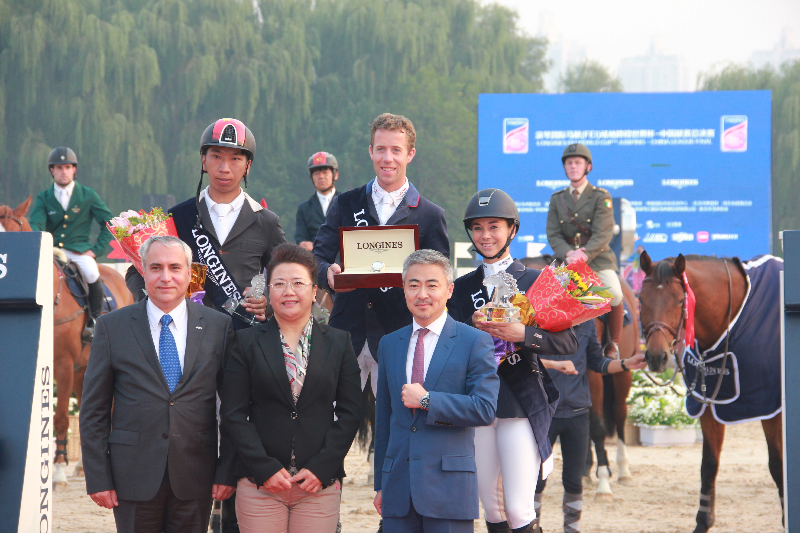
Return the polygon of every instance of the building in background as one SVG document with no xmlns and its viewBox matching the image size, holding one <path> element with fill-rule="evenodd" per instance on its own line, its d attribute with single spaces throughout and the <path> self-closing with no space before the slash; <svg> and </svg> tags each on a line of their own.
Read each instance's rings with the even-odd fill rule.
<svg viewBox="0 0 800 533">
<path fill-rule="evenodd" d="M 683 56 L 666 53 L 662 37 L 654 36 L 647 55 L 625 58 L 621 59 L 618 71 L 618 76 L 623 86 L 625 92 L 677 92 L 694 90 L 694 84 L 691 78 L 690 70 Z"/>
<path fill-rule="evenodd" d="M 543 76 L 546 92 L 558 92 L 560 78 L 570 65 L 583 63 L 587 57 L 587 47 L 577 41 L 564 38 L 562 34 L 558 32 L 553 13 L 549 12 L 541 12 L 538 36 L 548 39 L 547 52 L 547 58 L 551 63 L 548 72 Z"/>
<path fill-rule="evenodd" d="M 800 59 L 800 46 L 795 39 L 793 31 L 788 27 L 784 27 L 781 32 L 780 38 L 772 50 L 754 51 L 751 57 L 751 62 L 755 68 L 761 68 L 768 65 L 777 68 L 786 61 L 795 60 Z"/>
</svg>

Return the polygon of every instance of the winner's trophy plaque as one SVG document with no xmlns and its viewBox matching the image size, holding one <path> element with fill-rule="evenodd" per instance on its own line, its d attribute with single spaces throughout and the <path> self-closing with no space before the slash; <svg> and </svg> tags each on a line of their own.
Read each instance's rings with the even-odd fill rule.
<svg viewBox="0 0 800 533">
<path fill-rule="evenodd" d="M 223 307 L 228 313 L 239 318 L 250 325 L 254 325 L 257 321 L 255 315 L 248 312 L 244 306 L 245 298 L 250 297 L 258 299 L 263 296 L 266 286 L 266 281 L 263 274 L 258 274 L 252 278 L 250 288 L 244 291 L 241 299 L 237 300 L 233 298 L 229 298 Z"/>
<path fill-rule="evenodd" d="M 334 275 L 334 289 L 369 288 L 402 287 L 402 271 L 403 263 L 408 256 L 419 248 L 419 225 L 397 225 L 395 226 L 360 226 L 339 228 L 340 248 L 340 255 L 342 263 L 342 273 Z"/>
<path fill-rule="evenodd" d="M 490 286 L 494 287 L 491 301 L 480 310 L 486 317 L 486 321 L 495 322 L 521 322 L 520 309 L 511 303 L 511 298 L 518 293 L 517 283 L 513 276 L 504 271 L 502 271 L 484 278 L 483 284 L 488 287 Z"/>
</svg>

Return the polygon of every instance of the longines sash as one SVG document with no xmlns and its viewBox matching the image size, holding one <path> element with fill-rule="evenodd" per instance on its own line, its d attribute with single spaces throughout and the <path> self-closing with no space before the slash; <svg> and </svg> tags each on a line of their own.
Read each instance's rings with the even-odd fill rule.
<svg viewBox="0 0 800 533">
<path fill-rule="evenodd" d="M 214 245 L 211 237 L 205 229 L 194 227 L 198 214 L 196 205 L 194 201 L 177 207 L 181 209 L 174 209 L 172 213 L 178 235 L 192 250 L 194 260 L 208 267 L 207 271 L 205 289 L 208 296 L 219 311 L 228 314 L 223 307 L 229 298 L 241 299 L 242 290 L 228 270 Z M 234 329 L 242 329 L 250 326 L 233 314 L 233 321 Z"/>
</svg>

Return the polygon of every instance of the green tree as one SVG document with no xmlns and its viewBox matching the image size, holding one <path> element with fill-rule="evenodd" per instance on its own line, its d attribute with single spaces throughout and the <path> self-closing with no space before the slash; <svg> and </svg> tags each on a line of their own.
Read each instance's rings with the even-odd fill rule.
<svg viewBox="0 0 800 533">
<path fill-rule="evenodd" d="M 782 64 L 777 70 L 769 66 L 759 69 L 750 66 L 728 65 L 719 70 L 705 73 L 699 77 L 698 86 L 700 90 L 772 90 L 772 225 L 773 229 L 772 248 L 775 254 L 781 254 L 779 231 L 786 229 L 800 229 L 800 212 L 795 204 L 800 196 L 800 59 Z"/>
<path fill-rule="evenodd" d="M 623 88 L 620 80 L 611 76 L 611 75 L 604 65 L 597 61 L 587 59 L 582 63 L 577 63 L 569 66 L 564 74 L 560 77 L 559 84 L 560 92 L 568 93 L 583 92 L 622 92 Z"/>
</svg>

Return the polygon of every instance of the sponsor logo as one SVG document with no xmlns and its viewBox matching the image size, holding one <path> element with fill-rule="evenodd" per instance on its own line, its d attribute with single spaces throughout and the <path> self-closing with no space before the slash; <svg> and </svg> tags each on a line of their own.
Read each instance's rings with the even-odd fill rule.
<svg viewBox="0 0 800 533">
<path fill-rule="evenodd" d="M 694 235 L 690 233 L 686 232 L 679 232 L 671 234 L 671 241 L 680 243 L 689 241 L 694 241 Z"/>
<path fill-rule="evenodd" d="M 668 235 L 665 233 L 646 233 L 642 241 L 645 243 L 668 243 Z"/>
<path fill-rule="evenodd" d="M 569 180 L 536 180 L 536 186 L 539 187 L 549 188 L 553 190 L 566 187 L 570 184 Z"/>
<path fill-rule="evenodd" d="M 9 254 L 0 254 L 0 278 L 6 277 L 7 273 L 7 266 L 4 264 L 7 263 L 7 255 Z"/>
<path fill-rule="evenodd" d="M 705 243 L 709 242 L 709 232 L 705 231 L 700 231 L 696 233 L 696 239 L 698 243 Z"/>
<path fill-rule="evenodd" d="M 721 117 L 721 131 L 720 140 L 722 152 L 745 152 L 747 149 L 747 140 L 748 120 L 746 115 L 725 115 Z"/>
<path fill-rule="evenodd" d="M 648 229 L 660 228 L 661 224 L 657 222 L 653 222 L 652 220 L 648 220 L 645 223 L 645 227 Z"/>
<path fill-rule="evenodd" d="M 634 186 L 634 180 L 630 179 L 602 179 L 598 181 L 598 186 L 609 188 L 617 189 L 621 187 Z"/>
<path fill-rule="evenodd" d="M 717 233 L 713 233 L 712 235 L 711 233 L 711 240 L 713 241 L 724 240 L 738 240 L 738 234 Z"/>
<path fill-rule="evenodd" d="M 527 118 L 505 118 L 503 121 L 503 153 L 508 154 L 524 154 L 528 153 L 529 145 L 529 122 Z"/>
<path fill-rule="evenodd" d="M 679 190 L 685 187 L 691 187 L 699 185 L 699 180 L 695 179 L 661 179 L 661 185 L 665 187 L 673 187 L 679 189 Z"/>
</svg>

